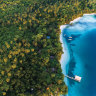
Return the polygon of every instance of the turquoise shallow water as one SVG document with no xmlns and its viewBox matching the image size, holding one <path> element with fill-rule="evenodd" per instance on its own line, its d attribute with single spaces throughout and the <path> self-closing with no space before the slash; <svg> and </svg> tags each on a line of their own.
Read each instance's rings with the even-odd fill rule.
<svg viewBox="0 0 96 96">
<path fill-rule="evenodd" d="M 74 77 L 74 75 L 77 75 L 82 77 L 82 79 L 80 83 L 77 82 L 69 79 L 65 79 L 65 81 L 68 87 L 68 96 L 96 96 L 96 15 L 84 15 L 83 17 L 79 19 L 80 20 L 76 22 L 71 25 L 67 25 L 62 31 L 62 36 L 63 44 L 64 46 L 64 42 L 65 42 L 67 46 L 65 46 L 65 53 L 68 52 L 69 52 L 70 58 L 71 59 L 67 60 L 67 64 L 66 66 L 62 66 L 63 72 L 66 76 L 67 75 Z M 62 61 L 63 65 L 64 65 L 64 60 L 63 63 Z"/>
</svg>

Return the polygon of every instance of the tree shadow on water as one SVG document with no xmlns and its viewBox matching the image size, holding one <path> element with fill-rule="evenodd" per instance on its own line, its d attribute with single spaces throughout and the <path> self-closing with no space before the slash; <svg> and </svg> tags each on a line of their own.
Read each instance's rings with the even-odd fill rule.
<svg viewBox="0 0 96 96">
<path fill-rule="evenodd" d="M 76 63 L 74 57 L 72 57 L 69 63 L 68 76 L 73 77 L 74 77 L 74 76 L 73 72 L 76 65 Z M 72 86 L 75 82 L 74 80 L 70 79 L 68 79 L 70 85 Z"/>
</svg>

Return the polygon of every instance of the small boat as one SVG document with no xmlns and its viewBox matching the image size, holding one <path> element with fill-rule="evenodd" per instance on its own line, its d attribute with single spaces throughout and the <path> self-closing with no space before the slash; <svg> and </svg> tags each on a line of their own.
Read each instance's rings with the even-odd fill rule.
<svg viewBox="0 0 96 96">
<path fill-rule="evenodd" d="M 73 37 L 68 37 L 71 38 Z"/>
<path fill-rule="evenodd" d="M 71 40 L 73 39 L 69 39 L 67 40 Z"/>
</svg>

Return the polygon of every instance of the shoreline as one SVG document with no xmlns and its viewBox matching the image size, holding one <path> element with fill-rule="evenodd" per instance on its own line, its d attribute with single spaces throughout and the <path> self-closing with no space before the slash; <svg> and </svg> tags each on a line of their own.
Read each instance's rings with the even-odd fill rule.
<svg viewBox="0 0 96 96">
<path fill-rule="evenodd" d="M 65 25 L 60 27 L 61 31 L 60 38 L 60 42 L 62 43 L 63 53 L 60 60 L 61 66 L 62 69 L 65 69 L 67 63 L 68 63 L 70 56 L 69 52 L 68 51 L 68 47 L 65 40 L 65 43 L 63 40 L 63 29 L 66 28 L 67 25 Z M 64 74 L 66 74 L 66 70 L 62 70 L 63 73 Z M 66 59 L 66 57 L 67 57 L 67 58 Z"/>
<path fill-rule="evenodd" d="M 83 16 L 89 15 L 96 15 L 96 13 L 90 13 L 86 14 L 83 14 L 82 16 L 78 17 L 72 21 L 71 20 L 69 24 L 75 23 L 79 21 Z M 62 26 L 62 25 L 61 24 L 61 26 Z"/>
<path fill-rule="evenodd" d="M 62 49 L 64 53 L 61 55 L 60 63 L 61 65 L 62 72 L 65 76 L 67 72 L 66 68 L 66 64 L 67 66 L 69 59 L 70 61 L 70 55 L 66 42 L 64 42 L 63 37 L 63 30 L 69 25 L 67 24 L 63 25 L 61 25 L 60 28 L 61 33 L 60 34 L 60 41 L 62 45 Z M 96 13 L 87 13 L 89 14 L 84 14 L 80 17 L 78 17 L 72 21 L 71 20 L 69 24 L 75 23 L 79 21 L 83 16 L 88 15 L 96 15 Z M 64 80 L 67 86 L 68 86 L 68 83 L 67 78 L 64 78 Z M 68 96 L 68 95 L 69 94 L 65 95 Z"/>
<path fill-rule="evenodd" d="M 61 26 L 60 27 L 61 32 L 60 37 L 60 42 L 62 43 L 62 47 L 63 53 L 61 57 L 60 61 L 62 72 L 65 76 L 67 74 L 66 70 L 66 66 L 70 58 L 70 56 L 67 44 L 66 45 L 66 41 L 63 41 L 63 29 L 66 28 L 67 25 L 63 25 Z M 68 83 L 67 78 L 64 77 L 64 81 L 67 86 L 68 86 Z M 68 94 L 67 94 L 63 96 L 68 96 Z M 64 95 L 59 95 L 62 96 Z M 64 70 L 63 71 L 63 69 L 64 69 Z"/>
</svg>

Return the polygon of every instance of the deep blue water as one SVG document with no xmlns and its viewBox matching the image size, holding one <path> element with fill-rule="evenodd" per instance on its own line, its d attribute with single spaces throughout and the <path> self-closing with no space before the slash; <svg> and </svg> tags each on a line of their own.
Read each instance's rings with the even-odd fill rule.
<svg viewBox="0 0 96 96">
<path fill-rule="evenodd" d="M 64 75 L 68 75 L 74 77 L 74 75 L 77 75 L 82 77 L 82 79 L 80 83 L 77 82 L 69 79 L 67 79 L 68 92 L 68 96 L 96 96 L 96 16 L 94 15 L 85 15 L 77 22 L 76 22 L 71 25 L 67 25 L 67 27 L 63 29 L 62 35 L 63 37 L 63 42 L 66 42 L 68 48 L 66 49 L 69 50 L 70 58 L 68 64 L 67 62 L 66 70 L 66 74 Z M 70 40 L 71 38 L 69 37 L 72 37 L 72 40 Z M 63 70 L 65 70 L 64 68 Z"/>
</svg>

